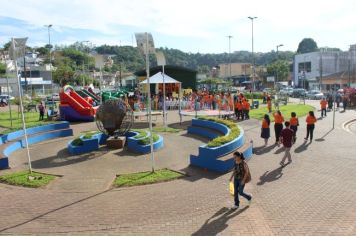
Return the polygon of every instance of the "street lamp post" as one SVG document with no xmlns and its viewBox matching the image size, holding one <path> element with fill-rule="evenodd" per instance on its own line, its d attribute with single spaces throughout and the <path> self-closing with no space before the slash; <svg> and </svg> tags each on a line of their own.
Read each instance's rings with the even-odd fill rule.
<svg viewBox="0 0 356 236">
<path fill-rule="evenodd" d="M 252 62 L 253 70 L 252 81 L 253 85 L 252 88 L 254 92 L 255 88 L 255 83 L 254 79 L 255 75 L 255 65 L 254 48 L 254 32 L 253 28 L 254 29 L 253 25 L 254 19 L 258 18 L 257 17 L 253 17 L 249 16 L 248 19 L 250 19 L 252 24 Z M 253 104 L 253 92 L 252 94 L 252 106 Z"/>
<path fill-rule="evenodd" d="M 52 72 L 52 68 L 51 51 L 51 47 L 50 32 L 50 28 L 54 25 L 50 24 L 48 25 L 44 25 L 44 27 L 47 27 L 48 33 L 48 41 L 49 55 L 50 71 L 51 88 L 52 105 L 52 109 L 54 110 L 54 106 L 53 89 L 53 83 Z"/>
<path fill-rule="evenodd" d="M 229 35 L 225 37 L 228 37 L 229 43 L 229 79 L 231 79 L 231 38 L 234 36 Z"/>
<path fill-rule="evenodd" d="M 278 82 L 278 69 L 276 66 L 276 77 L 274 81 L 274 90 L 276 86 L 276 82 Z M 279 54 L 278 56 L 279 49 L 278 51 L 279 47 L 285 46 L 282 44 L 280 44 L 276 46 L 276 51 L 277 61 L 278 63 L 278 58 Z"/>
</svg>

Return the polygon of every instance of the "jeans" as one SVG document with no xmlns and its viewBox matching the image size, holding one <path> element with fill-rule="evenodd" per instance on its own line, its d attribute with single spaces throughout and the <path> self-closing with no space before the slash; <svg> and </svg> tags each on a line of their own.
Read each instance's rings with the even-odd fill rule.
<svg viewBox="0 0 356 236">
<path fill-rule="evenodd" d="M 246 184 L 241 185 L 241 180 L 236 178 L 234 178 L 234 197 L 235 205 L 238 206 L 239 206 L 240 201 L 239 200 L 239 195 L 243 196 L 244 197 L 248 200 L 250 200 L 252 199 L 251 195 L 249 195 L 243 192 L 245 185 Z"/>
<path fill-rule="evenodd" d="M 314 124 L 307 124 L 307 134 L 306 138 L 307 140 L 310 134 L 310 140 L 314 139 L 313 138 L 313 133 L 315 126 Z"/>
<path fill-rule="evenodd" d="M 326 117 L 326 108 L 322 108 L 321 111 L 321 116 L 322 118 L 324 114 Z"/>
</svg>

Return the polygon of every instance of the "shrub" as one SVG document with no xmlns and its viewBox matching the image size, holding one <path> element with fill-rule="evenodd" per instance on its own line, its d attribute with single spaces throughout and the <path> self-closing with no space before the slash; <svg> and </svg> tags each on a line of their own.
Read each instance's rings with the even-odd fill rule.
<svg viewBox="0 0 356 236">
<path fill-rule="evenodd" d="M 210 147 L 217 147 L 229 142 L 230 142 L 236 138 L 240 135 L 240 130 L 237 125 L 233 122 L 226 120 L 216 118 L 206 117 L 197 117 L 202 120 L 212 121 L 218 123 L 223 124 L 230 128 L 230 133 L 227 135 L 218 137 L 208 142 L 207 146 Z"/>
<path fill-rule="evenodd" d="M 83 144 L 83 142 L 81 138 L 79 137 L 76 138 L 70 143 L 74 146 L 82 146 Z"/>
<path fill-rule="evenodd" d="M 139 140 L 138 143 L 138 144 L 142 145 L 146 145 L 150 144 L 150 136 L 151 138 L 150 134 L 149 136 Z M 159 136 L 157 134 L 153 133 L 153 143 L 157 142 L 159 138 Z"/>
<path fill-rule="evenodd" d="M 83 136 L 83 139 L 91 139 L 93 135 L 100 133 L 100 131 L 90 131 L 86 132 Z"/>
</svg>

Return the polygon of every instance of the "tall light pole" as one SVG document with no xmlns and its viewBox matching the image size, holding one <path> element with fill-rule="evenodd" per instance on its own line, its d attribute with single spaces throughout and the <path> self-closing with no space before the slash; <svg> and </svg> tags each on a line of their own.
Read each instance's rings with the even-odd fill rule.
<svg viewBox="0 0 356 236">
<path fill-rule="evenodd" d="M 227 37 L 228 38 L 229 42 L 229 79 L 231 79 L 231 38 L 234 36 L 229 35 L 225 37 Z"/>
<path fill-rule="evenodd" d="M 252 24 L 252 62 L 253 70 L 252 81 L 253 87 L 252 85 L 253 92 L 255 89 L 255 83 L 254 79 L 255 75 L 255 65 L 254 48 L 254 23 L 253 25 L 254 19 L 258 18 L 257 17 L 253 17 L 249 16 L 248 19 L 250 19 Z M 252 107 L 254 106 L 253 103 L 253 93 L 251 94 L 252 98 Z"/>
<path fill-rule="evenodd" d="M 51 47 L 50 32 L 50 28 L 54 25 L 50 24 L 48 25 L 44 25 L 44 27 L 47 27 L 48 33 L 48 41 L 49 55 L 50 71 L 51 88 L 52 105 L 52 109 L 54 110 L 54 106 L 53 89 L 53 83 L 52 72 L 52 68 L 51 51 Z"/>
<path fill-rule="evenodd" d="M 279 49 L 278 51 L 279 47 L 285 46 L 282 44 L 280 44 L 276 46 L 276 53 L 277 61 L 275 62 L 278 62 L 278 58 L 279 54 L 278 56 Z M 278 82 L 278 69 L 276 65 L 276 70 L 275 74 L 276 72 L 276 77 L 274 83 L 274 90 L 276 86 L 276 82 Z"/>
</svg>

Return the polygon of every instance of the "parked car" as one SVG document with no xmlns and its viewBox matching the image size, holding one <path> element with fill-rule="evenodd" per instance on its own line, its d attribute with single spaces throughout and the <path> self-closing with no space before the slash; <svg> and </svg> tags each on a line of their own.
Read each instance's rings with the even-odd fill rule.
<svg viewBox="0 0 356 236">
<path fill-rule="evenodd" d="M 306 96 L 306 90 L 301 88 L 297 88 L 295 89 L 294 89 L 292 94 L 291 96 L 295 98 L 302 98 Z"/>
<path fill-rule="evenodd" d="M 312 90 L 311 92 L 310 90 L 307 94 L 307 98 L 312 99 L 314 99 L 318 100 L 323 98 L 324 96 L 325 95 L 321 92 L 316 90 Z"/>
<path fill-rule="evenodd" d="M 59 101 L 60 99 L 59 94 L 57 93 L 53 93 L 53 100 L 55 101 Z M 52 95 L 48 95 L 46 98 L 47 101 L 52 101 Z"/>
<path fill-rule="evenodd" d="M 291 96 L 292 96 L 293 91 L 294 89 L 290 87 L 285 87 L 287 88 L 282 88 L 284 89 L 280 90 L 280 94 Z"/>
<path fill-rule="evenodd" d="M 15 98 L 13 96 L 4 94 L 2 95 L 0 95 L 0 99 L 4 99 L 8 101 L 9 100 L 14 100 Z"/>
</svg>

